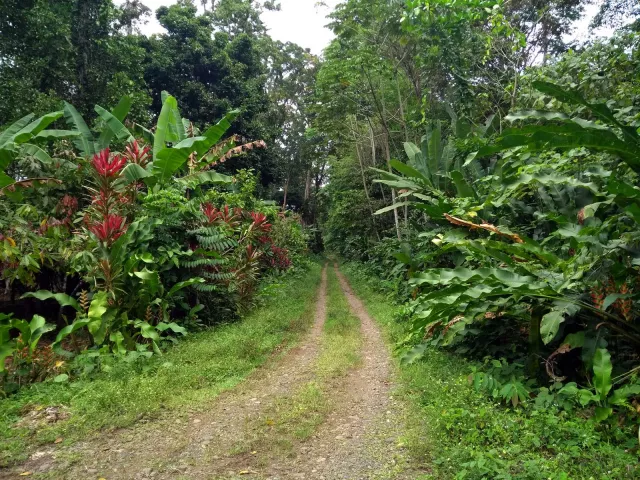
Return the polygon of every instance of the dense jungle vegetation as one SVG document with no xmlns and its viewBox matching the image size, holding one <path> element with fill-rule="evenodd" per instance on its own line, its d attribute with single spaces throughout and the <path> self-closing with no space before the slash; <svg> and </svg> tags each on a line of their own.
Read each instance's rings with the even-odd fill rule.
<svg viewBox="0 0 640 480">
<path fill-rule="evenodd" d="M 337 257 L 396 347 L 404 394 L 415 406 L 409 419 L 416 425 L 407 441 L 417 457 L 431 461 L 433 478 L 637 478 L 640 431 L 640 185 L 640 8 L 633 0 L 342 0 L 327 19 L 335 36 L 319 58 L 297 44 L 273 41 L 259 15 L 279 8 L 277 1 L 233 0 L 179 0 L 152 12 L 139 0 L 0 0 L 0 263 L 3 286 L 0 302 L 0 433 L 7 444 L 0 456 L 0 467 L 19 460 L 25 439 L 15 440 L 13 427 L 29 405 L 81 398 L 88 417 L 117 396 L 113 405 L 82 425 L 100 429 L 114 415 L 121 426 L 167 401 L 162 366 L 178 364 L 176 389 L 186 398 L 196 375 L 188 355 L 206 359 L 207 352 L 190 343 L 195 334 L 215 339 L 237 383 L 274 350 L 313 298 L 312 288 L 294 301 L 294 285 L 317 286 L 319 272 L 313 256 L 326 251 Z M 158 376 L 138 392 L 121 393 L 103 375 L 136 376 L 144 372 Z M 596 13 L 589 26 L 612 32 L 603 38 L 574 38 L 588 8 Z M 153 14 L 166 32 L 145 37 L 138 29 Z M 425 435 L 439 442 L 441 453 L 424 453 Z M 240 347 L 251 336 L 259 346 L 249 355 Z M 269 324 L 251 312 L 266 305 Z M 51 442 L 58 434 L 49 432 L 36 441 Z M 209 389 L 218 393 L 223 373 Z"/>
</svg>

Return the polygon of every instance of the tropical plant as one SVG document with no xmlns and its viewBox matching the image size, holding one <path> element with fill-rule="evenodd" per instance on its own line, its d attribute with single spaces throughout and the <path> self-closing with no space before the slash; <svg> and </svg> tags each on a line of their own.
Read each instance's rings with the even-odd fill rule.
<svg viewBox="0 0 640 480">
<path fill-rule="evenodd" d="M 34 185 L 59 182 L 59 180 L 52 178 L 34 178 L 30 179 L 20 178 L 11 178 L 6 172 L 14 160 L 20 156 L 27 156 L 35 158 L 43 164 L 52 164 L 53 160 L 41 146 L 48 141 L 76 137 L 79 133 L 71 131 L 50 129 L 46 128 L 62 116 L 64 112 L 53 112 L 35 119 L 35 114 L 29 114 L 10 125 L 0 133 L 0 195 L 10 193 L 17 187 L 30 187 Z"/>
<path fill-rule="evenodd" d="M 592 389 L 579 388 L 575 382 L 567 383 L 558 393 L 575 398 L 583 408 L 595 403 L 595 421 L 604 421 L 613 414 L 613 407 L 623 407 L 635 411 L 628 401 L 630 397 L 640 395 L 640 385 L 636 383 L 630 383 L 614 390 L 613 385 L 629 378 L 629 374 L 622 375 L 616 378 L 611 377 L 613 369 L 610 353 L 605 349 L 597 349 L 593 359 L 593 374 Z"/>
</svg>

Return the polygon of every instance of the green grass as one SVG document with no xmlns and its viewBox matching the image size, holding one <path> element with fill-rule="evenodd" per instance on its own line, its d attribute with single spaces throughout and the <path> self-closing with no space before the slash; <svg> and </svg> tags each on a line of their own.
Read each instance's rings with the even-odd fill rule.
<svg viewBox="0 0 640 480">
<path fill-rule="evenodd" d="M 322 349 L 317 366 L 318 377 L 324 380 L 344 376 L 352 368 L 356 367 L 361 361 L 362 338 L 360 328 L 360 321 L 350 310 L 347 299 L 342 290 L 333 268 L 328 269 L 328 285 L 327 314 L 321 348 Z"/>
<path fill-rule="evenodd" d="M 314 378 L 301 386 L 292 394 L 277 399 L 266 411 L 262 417 L 255 433 L 233 449 L 233 453 L 245 453 L 250 451 L 259 450 L 261 455 L 272 458 L 274 454 L 285 454 L 291 451 L 296 441 L 302 441 L 312 436 L 331 410 L 332 404 L 330 393 L 333 381 L 337 381 L 360 363 L 362 341 L 359 319 L 352 314 L 333 269 L 329 267 L 327 274 L 327 293 L 326 318 L 320 345 L 319 357 L 316 361 Z"/>
<path fill-rule="evenodd" d="M 297 277 L 286 280 L 286 285 L 268 299 L 267 305 L 248 314 L 242 321 L 219 326 L 189 337 L 163 355 L 155 357 L 141 365 L 120 364 L 111 372 L 102 374 L 93 379 L 80 380 L 67 384 L 41 383 L 26 389 L 16 395 L 0 401 L 0 467 L 23 461 L 33 446 L 50 443 L 60 436 L 69 444 L 99 430 L 130 426 L 143 417 L 150 418 L 171 410 L 173 415 L 193 409 L 239 383 L 257 367 L 262 364 L 281 346 L 295 342 L 312 323 L 317 287 L 320 281 L 320 265 L 312 264 L 309 271 Z M 29 428 L 15 428 L 16 423 L 25 411 L 48 406 L 64 406 L 70 414 L 69 419 L 36 430 Z"/>
<path fill-rule="evenodd" d="M 475 391 L 469 384 L 467 378 L 471 370 L 471 364 L 462 358 L 439 350 L 429 350 L 423 360 L 409 366 L 399 366 L 400 395 L 407 400 L 409 415 L 404 442 L 418 466 L 429 472 L 420 478 L 449 479 L 530 479 L 534 480 L 589 479 L 599 480 L 640 478 L 638 467 L 638 457 L 606 442 L 594 424 L 576 416 L 562 412 L 518 408 L 514 410 L 495 403 L 488 397 Z M 394 320 L 397 307 L 384 295 L 371 288 L 371 281 L 350 264 L 344 268 L 354 290 L 365 303 L 369 312 L 383 327 L 389 341 L 395 343 L 406 335 L 404 326 Z"/>
</svg>

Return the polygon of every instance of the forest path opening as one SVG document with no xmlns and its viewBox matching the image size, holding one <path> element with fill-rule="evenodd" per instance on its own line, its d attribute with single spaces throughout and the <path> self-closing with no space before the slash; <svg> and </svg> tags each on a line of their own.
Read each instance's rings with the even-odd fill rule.
<svg viewBox="0 0 640 480">
<path fill-rule="evenodd" d="M 410 466 L 409 454 L 402 448 L 401 438 L 404 432 L 404 408 L 401 402 L 393 396 L 395 371 L 388 348 L 376 323 L 369 315 L 363 303 L 353 292 L 346 279 L 334 263 L 334 270 L 340 284 L 342 294 L 346 297 L 351 313 L 359 319 L 362 338 L 362 358 L 359 368 L 352 370 L 342 384 L 331 391 L 334 407 L 314 436 L 300 446 L 288 460 L 269 466 L 258 478 L 281 479 L 371 480 L 394 479 L 415 479 L 416 475 Z"/>
<path fill-rule="evenodd" d="M 154 420 L 41 455 L 14 471 L 12 478 L 19 472 L 32 471 L 37 478 L 131 480 L 160 479 L 190 480 L 247 478 L 260 479 L 411 479 L 408 455 L 402 448 L 401 437 L 404 431 L 404 407 L 393 396 L 394 367 L 389 352 L 378 327 L 368 314 L 362 302 L 353 293 L 345 278 L 334 264 L 329 280 L 325 266 L 317 296 L 314 319 L 310 331 L 300 344 L 253 373 L 245 382 L 222 394 L 206 409 Z"/>
</svg>

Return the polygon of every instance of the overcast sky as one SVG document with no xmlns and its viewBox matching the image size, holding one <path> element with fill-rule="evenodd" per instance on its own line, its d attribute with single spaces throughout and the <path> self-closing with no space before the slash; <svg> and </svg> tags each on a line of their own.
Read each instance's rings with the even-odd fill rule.
<svg viewBox="0 0 640 480">
<path fill-rule="evenodd" d="M 311 49 L 312 53 L 319 55 L 329 43 L 333 37 L 332 32 L 324 27 L 329 21 L 324 17 L 338 4 L 340 0 L 323 0 L 327 7 L 317 7 L 318 0 L 281 0 L 281 11 L 272 12 L 268 11 L 263 14 L 262 18 L 269 29 L 270 36 L 276 40 L 293 42 L 305 48 Z M 149 35 L 164 31 L 155 18 L 155 10 L 161 6 L 174 4 L 177 0 L 141 0 L 144 4 L 153 10 L 154 14 L 148 18 L 148 23 L 141 28 L 142 33 Z M 115 0 L 116 4 L 124 3 L 124 0 Z M 200 6 L 199 1 L 195 3 Z"/>
<path fill-rule="evenodd" d="M 326 17 L 341 0 L 323 0 L 327 6 L 317 6 L 318 0 L 281 0 L 281 11 L 265 12 L 262 17 L 269 30 L 271 37 L 284 42 L 291 41 L 305 48 L 309 48 L 313 53 L 319 55 L 332 39 L 333 33 L 324 26 L 328 23 Z M 141 28 L 143 33 L 149 35 L 164 31 L 155 18 L 155 10 L 162 5 L 172 5 L 177 0 L 143 0 L 143 3 L 153 10 L 154 14 L 148 19 L 148 23 Z M 585 13 L 581 20 L 577 23 L 572 37 L 581 41 L 586 39 L 590 34 L 588 25 L 600 6 L 591 4 L 586 6 Z M 594 33 L 599 36 L 610 36 L 612 32 L 610 29 L 603 29 Z M 114 0 L 118 5 L 125 0 Z M 199 0 L 195 3 L 199 5 Z"/>
</svg>

